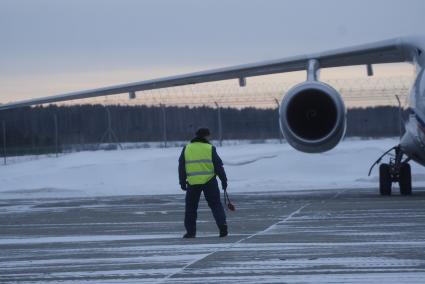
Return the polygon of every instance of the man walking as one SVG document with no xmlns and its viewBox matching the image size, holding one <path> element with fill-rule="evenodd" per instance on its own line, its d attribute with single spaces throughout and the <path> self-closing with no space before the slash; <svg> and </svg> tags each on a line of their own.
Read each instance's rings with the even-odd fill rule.
<svg viewBox="0 0 425 284">
<path fill-rule="evenodd" d="M 208 140 L 210 133 L 209 128 L 201 128 L 196 131 L 196 137 L 187 145 L 183 149 L 179 159 L 179 180 L 182 191 L 186 191 L 185 206 L 185 218 L 184 222 L 186 230 L 186 234 L 182 238 L 194 238 L 196 235 L 196 230 L 197 210 L 201 192 L 203 192 L 206 200 L 211 210 L 219 230 L 219 237 L 226 237 L 228 233 L 225 212 L 220 199 L 220 193 L 217 182 L 216 175 L 220 178 L 223 190 L 227 189 L 227 178 L 223 167 L 223 163 L 216 151 L 215 147 L 210 144 Z"/>
</svg>

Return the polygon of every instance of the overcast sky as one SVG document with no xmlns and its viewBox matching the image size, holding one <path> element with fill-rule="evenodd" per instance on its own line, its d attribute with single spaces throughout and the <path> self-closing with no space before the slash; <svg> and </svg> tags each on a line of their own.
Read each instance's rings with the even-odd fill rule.
<svg viewBox="0 0 425 284">
<path fill-rule="evenodd" d="M 216 67 L 278 58 L 350 45 L 369 42 L 403 35 L 424 34 L 425 20 L 425 0 L 419 0 L 269 0 L 148 0 L 71 0 L 67 1 L 53 0 L 0 0 L 0 93 L 3 101 L 65 92 L 87 87 L 101 87 L 97 84 L 112 84 Z"/>
</svg>

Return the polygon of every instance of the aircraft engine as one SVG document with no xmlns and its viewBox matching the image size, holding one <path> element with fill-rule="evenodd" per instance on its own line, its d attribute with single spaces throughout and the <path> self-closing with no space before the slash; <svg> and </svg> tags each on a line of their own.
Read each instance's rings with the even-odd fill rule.
<svg viewBox="0 0 425 284">
<path fill-rule="evenodd" d="M 346 125 L 346 111 L 344 103 L 339 93 L 332 87 L 322 82 L 316 81 L 308 81 L 297 85 L 288 91 L 281 103 L 279 112 L 280 116 L 280 124 L 281 130 L 290 145 L 301 152 L 314 153 L 325 152 L 335 147 L 345 135 Z"/>
</svg>

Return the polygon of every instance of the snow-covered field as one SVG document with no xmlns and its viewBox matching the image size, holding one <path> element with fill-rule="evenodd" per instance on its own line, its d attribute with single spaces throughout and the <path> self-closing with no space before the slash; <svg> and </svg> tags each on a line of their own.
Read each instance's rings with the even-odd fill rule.
<svg viewBox="0 0 425 284">
<path fill-rule="evenodd" d="M 50 157 L 20 162 L 0 167 L 1 198 L 28 197 L 96 196 L 101 195 L 166 194 L 180 193 L 177 172 L 177 160 L 182 148 L 156 148 L 107 151 L 82 152 L 64 155 L 58 158 Z M 366 176 L 370 165 L 382 152 L 396 144 L 399 140 L 395 139 L 365 140 L 355 139 L 345 140 L 333 150 L 322 154 L 306 154 L 295 151 L 287 144 L 266 143 L 262 144 L 244 144 L 219 147 L 218 152 L 224 161 L 229 181 L 229 191 L 238 192 L 278 191 L 283 190 L 287 191 L 309 189 L 338 188 L 377 187 L 377 167 L 370 177 Z M 425 185 L 425 179 L 420 166 L 412 163 L 415 185 Z"/>
</svg>

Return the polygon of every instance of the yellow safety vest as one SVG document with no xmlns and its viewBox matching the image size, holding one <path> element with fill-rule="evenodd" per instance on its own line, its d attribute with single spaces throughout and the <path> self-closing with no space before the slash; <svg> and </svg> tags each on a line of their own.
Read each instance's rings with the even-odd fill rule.
<svg viewBox="0 0 425 284">
<path fill-rule="evenodd" d="M 185 159 L 185 166 L 187 178 L 187 182 L 191 185 L 199 185 L 204 184 L 211 180 L 215 176 L 214 167 L 212 159 L 212 145 L 205 143 L 195 142 L 187 145 L 185 149 L 184 155 Z"/>
</svg>

